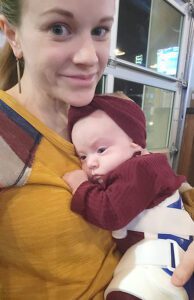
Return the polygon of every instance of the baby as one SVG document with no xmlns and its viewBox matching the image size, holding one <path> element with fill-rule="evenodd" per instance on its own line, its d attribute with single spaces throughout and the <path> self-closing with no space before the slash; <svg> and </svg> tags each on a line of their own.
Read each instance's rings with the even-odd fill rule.
<svg viewBox="0 0 194 300">
<path fill-rule="evenodd" d="M 73 194 L 71 209 L 93 224 L 102 228 L 113 231 L 113 236 L 116 240 L 119 250 L 124 254 L 114 273 L 113 278 L 105 293 L 106 299 L 116 299 L 119 292 L 118 299 L 135 299 L 156 300 L 170 299 L 191 300 L 193 296 L 192 286 L 194 282 L 192 278 L 184 288 L 174 286 L 169 282 L 174 269 L 178 265 L 181 254 L 186 250 L 193 239 L 194 226 L 192 220 L 183 208 L 182 201 L 177 190 L 186 179 L 182 176 L 177 176 L 170 167 L 165 155 L 157 153 L 150 153 L 145 149 L 146 143 L 146 126 L 144 113 L 139 106 L 132 101 L 111 96 L 96 96 L 91 103 L 83 108 L 71 107 L 69 111 L 69 133 L 82 165 L 82 169 L 66 174 L 64 178 L 72 188 Z"/>
</svg>

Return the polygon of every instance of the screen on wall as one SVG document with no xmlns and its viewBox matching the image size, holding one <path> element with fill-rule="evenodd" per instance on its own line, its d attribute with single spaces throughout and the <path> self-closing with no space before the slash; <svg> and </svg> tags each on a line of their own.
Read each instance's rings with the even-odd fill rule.
<svg viewBox="0 0 194 300">
<path fill-rule="evenodd" d="M 157 52 L 157 71 L 166 75 L 175 76 L 177 71 L 177 67 L 179 54 L 179 47 L 168 47 L 170 48 L 160 49 Z"/>
</svg>

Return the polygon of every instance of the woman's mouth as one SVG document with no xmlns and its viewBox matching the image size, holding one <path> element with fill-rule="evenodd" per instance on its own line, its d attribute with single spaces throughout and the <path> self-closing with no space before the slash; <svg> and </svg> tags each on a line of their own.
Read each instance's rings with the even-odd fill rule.
<svg viewBox="0 0 194 300">
<path fill-rule="evenodd" d="M 93 85 L 95 82 L 96 84 L 97 74 L 95 73 L 88 75 L 79 74 L 73 75 L 61 75 L 72 85 L 83 87 L 85 87 Z"/>
</svg>

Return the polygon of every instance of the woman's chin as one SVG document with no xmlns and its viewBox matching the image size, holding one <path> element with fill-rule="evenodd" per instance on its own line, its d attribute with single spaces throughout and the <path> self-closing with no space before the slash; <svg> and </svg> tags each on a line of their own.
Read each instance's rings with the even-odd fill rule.
<svg viewBox="0 0 194 300">
<path fill-rule="evenodd" d="M 80 91 L 76 93 L 76 91 L 70 98 L 69 104 L 73 106 L 80 107 L 88 105 L 92 100 L 94 96 L 95 92 L 95 90 L 87 92 L 80 92 Z"/>
</svg>

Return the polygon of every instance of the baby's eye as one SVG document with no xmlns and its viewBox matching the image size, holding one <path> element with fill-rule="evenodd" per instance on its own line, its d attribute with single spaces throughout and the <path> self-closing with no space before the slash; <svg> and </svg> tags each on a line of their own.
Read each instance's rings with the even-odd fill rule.
<svg viewBox="0 0 194 300">
<path fill-rule="evenodd" d="M 108 148 L 105 147 L 101 147 L 97 149 L 97 153 L 102 153 Z"/>
<path fill-rule="evenodd" d="M 55 24 L 51 26 L 51 31 L 54 35 L 58 36 L 67 37 L 71 34 L 70 30 L 68 26 L 63 24 Z"/>
<path fill-rule="evenodd" d="M 80 155 L 79 157 L 81 161 L 84 161 L 86 159 L 86 155 Z"/>
<path fill-rule="evenodd" d="M 102 38 L 102 39 L 110 32 L 110 28 L 103 26 L 105 27 L 99 27 L 101 26 L 94 28 L 91 33 L 92 33 L 92 35 L 97 37 L 98 38 Z"/>
</svg>

